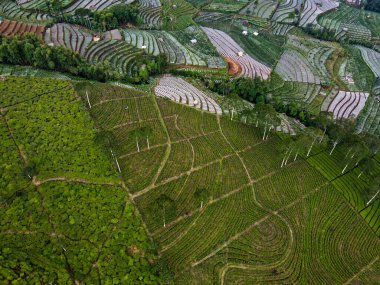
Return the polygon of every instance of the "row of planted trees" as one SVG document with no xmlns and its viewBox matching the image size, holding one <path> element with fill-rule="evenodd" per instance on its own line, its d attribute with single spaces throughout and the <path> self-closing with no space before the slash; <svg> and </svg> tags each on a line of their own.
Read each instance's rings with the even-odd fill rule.
<svg viewBox="0 0 380 285">
<path fill-rule="evenodd" d="M 283 136 L 279 146 L 282 157 L 280 168 L 282 168 L 295 161 L 301 157 L 305 159 L 326 150 L 329 156 L 334 155 L 338 146 L 345 151 L 344 158 L 344 166 L 341 171 L 341 175 L 348 173 L 353 169 L 359 167 L 360 171 L 357 177 L 358 179 L 364 174 L 371 177 L 366 190 L 368 193 L 367 205 L 376 201 L 379 196 L 379 192 L 380 178 L 373 174 L 378 164 L 374 158 L 380 149 L 379 139 L 370 135 L 360 135 L 355 133 L 354 124 L 348 120 L 344 120 L 335 122 L 331 114 L 323 111 L 319 116 L 313 118 L 313 122 L 312 126 L 306 127 L 296 136 Z M 253 108 L 242 111 L 239 115 L 239 119 L 248 124 L 260 129 L 263 140 L 267 140 L 273 130 L 281 124 L 281 120 L 278 114 L 271 105 L 260 103 Z M 168 221 L 175 217 L 177 213 L 176 201 L 165 194 L 162 194 L 153 201 L 150 207 L 152 211 L 152 215 L 158 222 L 162 221 L 164 227 L 166 227 Z M 202 209 L 212 195 L 207 188 L 196 188 L 193 194 L 194 198 Z"/>
<path fill-rule="evenodd" d="M 283 156 L 281 162 L 281 168 L 286 166 L 290 161 L 296 161 L 299 156 L 306 158 L 310 157 L 313 153 L 314 148 L 317 148 L 319 152 L 327 151 L 329 156 L 333 155 L 338 146 L 345 151 L 343 159 L 344 164 L 339 175 L 343 175 L 356 168 L 360 169 L 357 179 L 365 174 L 371 178 L 366 189 L 369 199 L 367 204 L 375 201 L 379 196 L 380 178 L 374 172 L 378 163 L 374 158 L 380 149 L 380 140 L 375 136 L 368 134 L 357 134 L 355 130 L 355 125 L 353 121 L 342 119 L 338 121 L 334 120 L 332 114 L 327 112 L 322 112 L 317 116 L 311 117 L 308 122 L 310 126 L 306 127 L 295 136 L 284 136 L 280 148 L 280 152 Z M 268 139 L 270 132 L 278 127 L 281 123 L 279 115 L 271 105 L 262 103 L 258 103 L 253 109 L 246 109 L 239 114 L 240 120 L 247 124 L 251 124 L 255 127 L 261 129 L 262 137 L 263 140 Z"/>
</svg>

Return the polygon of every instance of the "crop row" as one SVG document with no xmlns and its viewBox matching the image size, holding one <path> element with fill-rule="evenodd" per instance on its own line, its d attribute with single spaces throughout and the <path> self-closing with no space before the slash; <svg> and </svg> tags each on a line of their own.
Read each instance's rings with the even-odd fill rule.
<svg viewBox="0 0 380 285">
<path fill-rule="evenodd" d="M 179 233 L 179 237 L 175 242 L 175 244 L 162 253 L 164 260 L 166 260 L 170 269 L 177 271 L 186 267 L 196 260 L 200 259 L 212 252 L 216 248 L 221 245 L 227 240 L 236 234 L 242 231 L 259 219 L 264 216 L 264 212 L 256 205 L 251 187 L 247 187 L 236 193 L 229 196 L 228 199 L 223 199 L 206 207 L 204 211 L 199 217 L 196 222 L 186 229 L 183 233 Z"/>
<path fill-rule="evenodd" d="M 194 15 L 197 11 L 192 5 L 184 0 L 162 0 L 162 17 L 163 23 L 165 28 L 169 30 L 181 30 L 186 28 L 194 23 L 192 19 Z"/>
<path fill-rule="evenodd" d="M 77 0 L 74 2 L 69 6 L 64 9 L 65 14 L 66 13 L 73 13 L 78 9 L 82 8 L 87 9 L 98 11 L 103 10 L 117 4 L 125 3 L 125 1 L 119 0 L 111 0 L 113 1 L 105 0 Z M 131 1 L 126 1 L 127 3 L 126 4 L 133 2 Z"/>
<path fill-rule="evenodd" d="M 20 6 L 24 9 L 28 10 L 36 10 L 48 12 L 48 10 L 47 1 L 43 0 L 21 0 L 23 1 L 17 0 L 18 3 L 22 5 Z M 76 0 L 61 0 L 60 2 L 63 8 L 69 5 Z"/>
<path fill-rule="evenodd" d="M 87 48 L 92 41 L 93 37 L 89 32 L 76 26 L 68 24 L 63 23 L 59 23 L 52 26 L 52 27 L 47 29 L 44 36 L 44 40 L 46 44 L 50 44 L 63 46 L 69 49 L 82 55 L 84 55 Z"/>
<path fill-rule="evenodd" d="M 21 36 L 26 34 L 31 33 L 35 34 L 37 37 L 42 38 L 44 33 L 45 27 L 46 26 L 41 25 L 22 23 L 23 22 L 12 21 L 5 19 L 0 26 L 0 34 L 8 36 Z"/>
<path fill-rule="evenodd" d="M 339 2 L 332 0 L 324 0 L 320 1 L 316 0 L 305 0 L 304 6 L 301 15 L 300 22 L 300 26 L 306 27 L 309 24 L 315 24 L 318 16 L 319 15 L 328 11 L 336 8 L 339 7 Z"/>
<path fill-rule="evenodd" d="M 194 86 L 180 78 L 173 77 L 169 76 L 166 76 L 159 80 L 159 85 L 155 87 L 155 92 L 157 96 L 164 97 L 168 98 L 174 101 L 192 106 L 214 113 L 221 114 L 222 110 L 215 101 L 202 91 L 194 87 Z"/>
<path fill-rule="evenodd" d="M 206 66 L 206 62 L 196 54 L 189 50 L 180 43 L 177 39 L 167 32 L 163 31 L 155 31 L 147 32 L 149 31 L 129 30 L 124 30 L 125 41 L 128 43 L 140 49 L 144 46 L 147 52 L 151 54 L 157 55 L 161 53 L 166 55 L 170 63 L 182 64 L 200 66 Z"/>
<path fill-rule="evenodd" d="M 284 2 L 282 1 L 281 1 L 272 18 L 273 21 L 281 23 L 291 24 L 297 21 L 298 17 L 298 16 L 294 15 L 296 10 L 300 11 L 301 10 L 302 0 L 288 0 Z M 293 12 L 294 16 L 295 17 L 290 17 L 290 14 L 291 16 Z"/>
<path fill-rule="evenodd" d="M 160 7 L 161 5 L 161 4 L 160 0 L 139 0 L 139 4 L 144 7 Z"/>
<path fill-rule="evenodd" d="M 308 61 L 302 54 L 295 50 L 287 49 L 282 55 L 275 69 L 275 70 L 284 80 L 289 81 L 295 81 L 299 82 L 308 83 L 320 84 L 321 80 L 318 74 L 313 68 Z"/>
<path fill-rule="evenodd" d="M 287 24 L 283 24 L 276 22 L 272 22 L 271 25 L 272 33 L 275 35 L 281 36 L 285 36 L 294 26 Z"/>
<path fill-rule="evenodd" d="M 376 135 L 380 135 L 380 108 L 378 99 L 379 93 L 374 92 L 374 94 L 369 97 L 367 101 L 367 103 L 363 111 L 358 118 L 357 123 L 357 130 L 360 132 L 368 133 Z"/>
<path fill-rule="evenodd" d="M 139 9 L 139 16 L 148 28 L 160 28 L 162 24 L 162 17 L 161 19 L 162 8 L 161 6 L 157 7 L 141 6 Z"/>
<path fill-rule="evenodd" d="M 376 77 L 380 77 L 380 53 L 377 52 L 373 50 L 362 46 L 358 46 L 358 47 L 360 50 L 363 58 L 366 63 L 370 68 Z"/>
<path fill-rule="evenodd" d="M 333 187 L 325 187 L 317 193 L 311 195 L 301 202 L 283 211 L 278 215 L 270 217 L 232 242 L 207 261 L 193 269 L 190 276 L 197 276 L 202 275 L 207 280 L 211 280 L 215 283 L 239 281 L 239 284 L 298 283 L 317 284 L 326 284 L 334 280 L 339 284 L 349 279 L 358 272 L 362 267 L 372 263 L 379 249 L 378 245 L 373 248 L 373 241 L 376 245 L 375 237 L 355 213 L 346 204 Z M 188 284 L 189 276 L 185 274 L 176 280 L 182 284 Z M 357 252 L 360 252 L 360 265 L 357 259 Z M 309 212 L 305 209 L 314 209 Z M 356 234 L 351 237 L 354 230 Z M 303 252 L 302 256 L 298 252 Z"/>
<path fill-rule="evenodd" d="M 362 109 L 363 109 L 367 100 L 369 96 L 369 93 L 359 92 L 355 92 L 339 91 L 335 98 L 333 100 L 328 107 L 328 111 L 334 113 L 334 118 L 338 118 L 338 119 L 342 118 L 357 117 Z"/>
<path fill-rule="evenodd" d="M 140 51 L 122 41 L 112 40 L 102 40 L 98 42 L 90 44 L 85 52 L 84 57 L 92 64 L 100 62 L 108 61 L 112 67 L 118 71 L 122 75 L 127 75 L 131 73 L 131 69 L 135 61 L 135 57 L 140 55 L 144 52 Z"/>
<path fill-rule="evenodd" d="M 253 78 L 257 76 L 267 80 L 271 72 L 270 68 L 257 61 L 245 53 L 244 51 L 229 35 L 222 31 L 206 27 L 202 27 L 212 43 L 223 57 L 230 59 L 236 63 L 240 66 L 241 70 L 240 75 Z"/>
<path fill-rule="evenodd" d="M 336 30 L 336 36 L 337 38 L 341 32 L 343 35 L 347 34 L 347 36 L 357 40 L 361 40 L 365 42 L 371 41 L 371 36 L 375 37 L 380 35 L 380 17 L 377 13 L 373 13 L 369 11 L 364 10 L 356 9 L 347 5 L 341 4 L 339 9 L 333 10 L 325 14 L 321 15 L 318 19 L 318 23 L 322 26 L 330 30 Z"/>
<path fill-rule="evenodd" d="M 112 177 L 113 170 L 107 159 L 100 160 L 105 157 L 99 156 L 99 146 L 95 146 L 93 124 L 89 116 L 75 98 L 75 93 L 69 81 L 47 78 L 8 78 L 2 87 L 7 90 L 2 99 L 8 102 L 13 102 L 12 106 L 7 107 L 8 111 L 6 116 L 16 142 L 22 149 L 28 161 L 37 165 L 36 173 L 40 178 L 61 176 L 71 178 L 91 179 L 93 181 L 101 180 L 106 181 Z M 96 169 L 92 166 L 97 163 Z"/>
<path fill-rule="evenodd" d="M 265 0 L 259 0 L 261 1 L 247 3 L 249 4 L 239 11 L 240 14 L 244 14 L 252 16 L 254 16 L 266 19 L 270 19 L 276 9 L 277 5 L 277 1 Z"/>
<path fill-rule="evenodd" d="M 284 81 L 282 85 L 277 87 L 272 91 L 276 96 L 280 96 L 283 100 L 287 102 L 291 102 L 294 100 L 299 100 L 309 104 L 312 102 L 319 93 L 321 88 L 320 85 L 312 84 L 308 83 L 304 83 L 289 81 Z"/>
<path fill-rule="evenodd" d="M 1 13 L 7 17 L 13 19 L 36 21 L 48 20 L 49 16 L 46 14 L 35 13 L 35 12 L 25 10 L 21 9 L 21 7 L 17 5 L 15 1 L 7 0 L 2 0 L 0 3 L 0 13 Z"/>
</svg>

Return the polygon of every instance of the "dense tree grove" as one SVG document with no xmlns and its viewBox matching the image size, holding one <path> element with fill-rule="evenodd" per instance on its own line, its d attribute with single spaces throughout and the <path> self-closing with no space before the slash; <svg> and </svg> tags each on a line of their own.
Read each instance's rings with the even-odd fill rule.
<svg viewBox="0 0 380 285">
<path fill-rule="evenodd" d="M 377 12 L 380 12 L 380 0 L 367 0 L 365 6 L 364 6 L 366 10 Z"/>
<path fill-rule="evenodd" d="M 24 37 L 10 37 L 0 36 L 0 62 L 3 63 L 21 65 L 29 65 L 48 70 L 54 70 L 63 72 L 67 72 L 71 74 L 101 81 L 105 81 L 114 78 L 115 75 L 110 66 L 106 64 L 89 65 L 80 55 L 60 46 L 49 46 L 41 43 L 35 35 L 28 35 Z"/>
<path fill-rule="evenodd" d="M 356 40 L 352 38 L 343 38 L 339 40 L 336 37 L 336 30 L 334 29 L 330 29 L 318 27 L 316 25 L 310 24 L 303 28 L 305 32 L 316 38 L 326 41 L 338 41 L 342 43 L 343 44 L 359 44 L 367 47 L 372 48 L 373 44 L 369 41 L 360 40 Z"/>
<path fill-rule="evenodd" d="M 76 9 L 74 15 L 65 15 L 65 21 L 80 24 L 97 31 L 104 31 L 118 28 L 125 25 L 129 23 L 134 24 L 139 23 L 139 15 L 138 17 L 139 10 L 137 5 L 131 4 L 118 4 L 107 9 L 99 11 L 93 11 L 89 9 L 82 8 Z"/>
<path fill-rule="evenodd" d="M 139 215 L 129 201 L 126 189 L 120 185 L 120 179 L 110 159 L 105 153 L 114 140 L 107 130 L 96 135 L 94 124 L 74 93 L 70 81 L 48 78 L 8 77 L 0 85 L 0 229 L 0 284 L 162 284 L 159 271 L 165 269 L 165 263 L 156 263 L 155 248 L 147 236 Z M 148 134 L 150 130 L 145 130 L 144 135 Z"/>
<path fill-rule="evenodd" d="M 41 43 L 35 35 L 30 34 L 24 37 L 10 37 L 0 36 L 0 63 L 14 64 L 19 65 L 31 65 L 43 69 L 67 72 L 73 75 L 95 80 L 103 82 L 109 80 L 118 80 L 125 81 L 136 84 L 145 83 L 149 80 L 149 76 L 159 74 L 163 72 L 167 64 L 165 55 L 153 56 L 148 56 L 142 55 L 136 58 L 136 63 L 131 71 L 131 75 L 121 75 L 116 71 L 114 71 L 108 62 L 94 64 L 90 64 L 82 57 L 78 54 L 61 46 L 50 46 Z"/>
<path fill-rule="evenodd" d="M 253 79 L 242 77 L 240 77 L 232 81 L 228 79 L 222 80 L 215 80 L 203 79 L 207 87 L 212 91 L 224 96 L 225 95 L 234 94 L 238 95 L 242 98 L 252 103 L 266 103 L 266 95 L 269 86 L 267 81 L 262 80 L 261 78 L 257 77 Z"/>
</svg>

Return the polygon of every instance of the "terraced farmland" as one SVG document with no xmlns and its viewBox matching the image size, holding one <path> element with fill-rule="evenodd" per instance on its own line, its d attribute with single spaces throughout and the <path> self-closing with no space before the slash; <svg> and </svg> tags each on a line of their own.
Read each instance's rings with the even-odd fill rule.
<svg viewBox="0 0 380 285">
<path fill-rule="evenodd" d="M 361 132 L 373 134 L 380 137 L 380 106 L 379 102 L 380 90 L 380 86 L 376 86 L 369 97 L 366 105 L 363 111 L 360 115 L 357 122 L 357 131 Z"/>
<path fill-rule="evenodd" d="M 17 5 L 15 1 L 9 0 L 2 0 L 0 3 L 0 15 L 3 15 L 10 19 L 15 20 L 27 21 L 36 22 L 43 21 L 47 21 L 51 18 L 46 14 L 38 13 L 21 9 L 21 7 Z"/>
<path fill-rule="evenodd" d="M 330 82 L 330 74 L 326 67 L 326 63 L 331 54 L 335 51 L 335 47 L 328 43 L 316 40 L 310 38 L 306 39 L 293 35 L 288 35 L 287 48 L 281 57 L 276 67 L 275 71 L 287 81 L 294 81 L 306 83 L 312 83 L 317 84 Z"/>
<path fill-rule="evenodd" d="M 34 34 L 38 37 L 42 39 L 44 34 L 45 26 L 41 25 L 33 24 L 29 24 L 15 21 L 11 21 L 6 19 L 0 24 L 0 34 L 6 36 L 22 36 L 29 33 L 33 33 Z"/>
<path fill-rule="evenodd" d="M 161 78 L 158 85 L 155 88 L 155 92 L 156 96 L 162 97 L 197 108 L 208 111 L 212 113 L 221 114 L 222 110 L 215 101 L 202 91 L 196 88 L 192 85 L 188 83 L 184 80 L 180 78 L 170 76 L 166 76 Z"/>
<path fill-rule="evenodd" d="M 226 63 L 224 61 L 201 28 L 197 26 L 190 26 L 185 29 L 180 31 L 171 31 L 170 34 L 174 36 L 185 48 L 202 58 L 206 62 L 208 67 L 213 68 L 226 68 Z"/>
<path fill-rule="evenodd" d="M 58 46 L 63 46 L 76 52 L 82 55 L 84 55 L 88 46 L 92 41 L 93 36 L 87 31 L 83 28 L 74 25 L 59 23 L 52 26 L 52 27 L 47 29 L 45 33 L 44 38 L 45 43 L 50 45 L 52 44 Z"/>
<path fill-rule="evenodd" d="M 161 256 L 175 274 L 175 282 L 179 284 L 229 283 L 250 284 L 266 284 L 270 281 L 280 283 L 284 280 L 290 283 L 325 284 L 340 284 L 360 274 L 361 278 L 371 278 L 371 269 L 377 261 L 380 250 L 378 237 L 335 188 L 341 189 L 338 183 L 332 183 L 323 176 L 313 160 L 297 160 L 281 169 L 280 139 L 274 134 L 266 141 L 262 141 L 260 130 L 254 127 L 171 102 L 129 89 L 118 89 L 112 92 L 106 84 L 90 88 L 83 84 L 80 93 L 85 102 L 87 93 L 93 106 L 99 103 L 96 108 L 86 104 L 96 123 L 113 131 L 117 138 L 118 160 L 132 198 L 137 205 L 147 226 L 148 231 L 156 242 Z M 136 127 L 148 125 L 152 126 L 156 122 L 156 126 L 149 136 L 137 136 L 138 148 L 136 144 Z M 170 86 L 177 86 L 172 77 L 163 77 L 164 82 L 170 80 Z M 115 112 L 115 100 L 122 106 Z M 206 191 L 206 196 L 199 196 L 197 191 Z M 165 210 L 158 205 L 165 200 Z M 120 103 L 125 99 L 128 110 Z M 154 137 L 161 137 L 159 141 L 151 142 Z M 140 114 L 151 114 L 145 118 Z M 107 94 L 113 95 L 106 101 Z M 333 163 L 333 167 L 341 168 Z"/>
<path fill-rule="evenodd" d="M 280 1 L 279 5 L 274 14 L 273 15 L 272 20 L 280 23 L 291 24 L 297 22 L 299 17 L 295 13 L 296 10 L 301 11 L 302 0 L 288 0 L 284 1 Z"/>
<path fill-rule="evenodd" d="M 24 9 L 29 9 L 43 11 L 47 13 L 49 9 L 47 3 L 47 1 L 43 0 L 29 0 L 25 1 L 26 0 L 22 1 L 21 6 Z M 63 7 L 65 7 L 69 5 L 76 0 L 62 0 L 60 1 Z"/>
<path fill-rule="evenodd" d="M 0 284 L 199 284 L 280 285 L 284 284 L 319 285 L 372 285 L 380 283 L 380 153 L 380 54 L 376 51 L 380 35 L 380 14 L 349 6 L 335 0 L 137 0 L 62 0 L 62 12 L 52 3 L 40 0 L 0 1 L 0 227 Z M 92 29 L 67 23 L 75 20 L 90 14 Z M 7 36 L 29 33 L 36 33 L 42 41 Z M 118 9 L 104 10 L 116 4 L 128 4 Z"/>
<path fill-rule="evenodd" d="M 199 66 L 207 66 L 211 68 L 222 68 L 226 66 L 224 62 L 220 57 L 213 55 L 206 54 L 207 45 L 212 45 L 207 42 L 202 45 L 202 36 L 198 36 L 200 43 L 192 44 L 189 39 L 187 44 L 185 43 L 186 39 L 182 41 L 184 44 L 178 41 L 178 39 L 170 33 L 165 31 L 148 31 L 129 29 L 124 29 L 124 35 L 125 41 L 129 44 L 143 50 L 152 55 L 165 54 L 169 62 L 175 64 Z M 185 33 L 185 31 L 181 31 L 180 33 Z M 174 35 L 178 35 L 174 33 Z"/>
<path fill-rule="evenodd" d="M 346 36 L 358 42 L 362 41 L 369 42 L 371 38 L 371 36 L 376 37 L 380 37 L 380 17 L 377 13 L 373 13 L 369 11 L 362 10 L 354 8 L 344 4 L 342 4 L 338 10 L 335 10 L 322 15 L 318 19 L 318 23 L 322 26 L 330 30 L 335 29 L 337 38 L 341 36 Z"/>
<path fill-rule="evenodd" d="M 147 28 L 160 28 L 162 25 L 162 16 L 161 18 L 162 9 L 161 5 L 159 6 L 154 6 L 158 3 L 152 5 L 151 7 L 147 2 L 142 2 L 141 6 L 139 8 L 139 15 L 142 20 Z"/>
<path fill-rule="evenodd" d="M 357 47 L 360 49 L 363 58 L 366 63 L 372 71 L 374 73 L 375 77 L 380 77 L 380 53 L 368 48 L 360 46 Z"/>
<path fill-rule="evenodd" d="M 161 14 L 163 26 L 166 30 L 181 30 L 186 28 L 186 27 L 194 25 L 192 18 L 196 14 L 197 10 L 190 4 L 184 0 L 161 0 L 162 10 Z"/>
<path fill-rule="evenodd" d="M 115 5 L 123 3 L 128 4 L 133 2 L 133 0 L 121 1 L 123 0 L 114 0 L 110 1 L 106 0 L 77 0 L 72 3 L 72 5 L 67 6 L 64 10 L 65 13 L 72 13 L 76 10 L 80 8 L 88 9 L 92 10 L 97 11 L 103 10 L 112 6 Z"/>
<path fill-rule="evenodd" d="M 205 7 L 207 11 L 227 12 L 237 12 L 243 8 L 249 1 L 245 0 L 240 1 L 226 0 L 212 0 L 210 4 Z"/>
<path fill-rule="evenodd" d="M 215 12 L 200 12 L 195 19 L 197 21 L 195 22 L 203 23 L 207 23 L 220 22 L 218 23 L 232 21 L 233 15 L 231 14 L 227 14 Z"/>
<path fill-rule="evenodd" d="M 283 24 L 276 22 L 272 22 L 271 24 L 271 28 L 274 35 L 279 36 L 284 36 L 295 26 L 288 24 Z"/>
<path fill-rule="evenodd" d="M 321 80 L 319 76 L 312 67 L 310 67 L 306 58 L 300 53 L 296 51 L 290 50 L 286 50 L 281 57 L 275 70 L 285 81 L 295 81 L 305 83 L 320 84 Z"/>
<path fill-rule="evenodd" d="M 234 27 L 229 31 L 229 35 L 235 40 L 237 44 L 247 52 L 251 57 L 260 62 L 270 67 L 274 67 L 284 50 L 286 38 L 282 36 L 277 36 L 270 33 L 264 30 L 260 31 L 258 35 L 254 35 L 252 31 L 247 35 L 243 35 L 241 31 L 238 27 Z"/>
<path fill-rule="evenodd" d="M 300 26 L 306 26 L 309 24 L 315 24 L 318 16 L 319 15 L 336 8 L 339 7 L 339 2 L 338 2 L 334 0 L 324 0 L 320 1 L 316 0 L 305 0 L 305 1 L 302 12 L 301 11 L 300 23 L 299 21 Z"/>
<path fill-rule="evenodd" d="M 273 84 L 273 89 L 270 91 L 276 96 L 280 96 L 282 100 L 289 103 L 295 100 L 303 102 L 307 104 L 311 104 L 312 102 L 318 95 L 322 88 L 318 85 L 310 83 L 305 83 L 290 81 L 283 81 L 279 80 L 278 84 Z"/>
<path fill-rule="evenodd" d="M 131 69 L 135 63 L 135 57 L 143 54 L 143 51 L 135 48 L 129 45 L 122 41 L 114 40 L 102 40 L 98 42 L 93 42 L 85 51 L 84 56 L 88 62 L 93 63 L 108 61 L 113 68 L 120 73 L 121 76 L 123 76 L 131 74 Z"/>
<path fill-rule="evenodd" d="M 161 4 L 160 0 L 139 0 L 140 5 L 144 7 L 160 7 L 161 5 Z"/>
<path fill-rule="evenodd" d="M 261 1 L 247 3 L 249 4 L 239 11 L 240 14 L 251 15 L 249 16 L 254 16 L 266 19 L 270 19 L 275 11 L 277 7 L 277 1 L 271 0 L 259 0 Z"/>
<path fill-rule="evenodd" d="M 228 60 L 232 61 L 232 64 L 237 66 L 236 74 L 252 78 L 258 76 L 264 79 L 268 78 L 271 71 L 270 68 L 255 60 L 244 52 L 244 51 L 229 35 L 222 31 L 206 27 L 202 27 L 212 43 L 216 48 L 220 54 Z"/>
<path fill-rule="evenodd" d="M 363 109 L 369 96 L 369 93 L 359 92 L 353 92 L 339 91 L 338 93 L 328 107 L 328 111 L 333 113 L 334 118 L 338 119 L 342 118 L 357 117 L 362 109 Z"/>
<path fill-rule="evenodd" d="M 356 165 L 356 160 L 347 155 L 349 149 L 342 145 L 338 146 L 330 156 L 331 151 L 329 150 L 317 154 L 308 158 L 308 162 L 321 172 L 324 176 L 332 182 L 336 189 L 338 189 L 345 198 L 352 206 L 363 217 L 373 230 L 375 233 L 380 234 L 380 219 L 379 221 L 380 204 L 378 200 L 373 201 L 373 203 L 368 203 L 371 197 L 365 197 L 365 192 L 369 182 L 380 173 L 380 169 L 376 157 L 373 157 L 375 167 L 370 175 L 365 170 L 367 166 L 364 164 Z"/>
</svg>

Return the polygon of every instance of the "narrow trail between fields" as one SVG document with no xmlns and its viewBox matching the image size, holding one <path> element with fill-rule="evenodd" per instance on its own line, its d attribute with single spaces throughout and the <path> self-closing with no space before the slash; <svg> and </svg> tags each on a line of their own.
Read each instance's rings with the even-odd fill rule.
<svg viewBox="0 0 380 285">
<path fill-rule="evenodd" d="M 375 259 L 371 261 L 368 265 L 364 266 L 362 269 L 346 282 L 342 285 L 348 285 L 356 278 L 362 273 L 367 270 L 371 268 L 379 259 L 379 257 L 376 257 Z"/>
<path fill-rule="evenodd" d="M 36 176 L 33 176 L 32 181 L 33 184 L 38 187 L 39 186 L 45 183 L 57 181 L 60 181 L 72 183 L 89 184 L 95 185 L 112 186 L 121 186 L 121 182 L 117 183 L 109 182 L 98 182 L 90 181 L 82 179 L 74 179 L 62 177 L 53 177 L 38 181 Z"/>
<path fill-rule="evenodd" d="M 143 149 L 139 151 L 135 151 L 119 156 L 120 159 L 136 154 L 138 154 L 147 151 L 164 146 L 168 146 L 170 144 L 167 142 L 163 143 L 154 145 L 149 148 Z M 193 136 L 186 138 L 170 142 L 171 145 L 187 141 L 198 138 L 213 134 L 219 132 L 219 129 L 218 131 L 214 131 L 204 134 Z M 144 120 L 146 121 L 141 121 L 142 123 L 148 121 Z"/>
<path fill-rule="evenodd" d="M 173 181 L 181 178 L 184 176 L 192 174 L 192 173 L 200 170 L 214 164 L 219 163 L 225 159 L 229 158 L 242 152 L 246 151 L 259 145 L 263 143 L 262 141 L 255 144 L 248 146 L 245 148 L 241 150 L 233 150 L 232 152 L 217 159 L 198 166 L 192 168 L 179 174 L 169 178 L 167 178 L 153 185 L 152 184 L 148 186 L 144 189 L 133 194 L 131 194 L 131 198 L 134 199 L 158 187 L 166 184 Z M 268 174 L 256 180 L 251 179 L 247 179 L 252 182 L 245 184 L 249 186 L 253 184 L 266 177 L 271 175 L 277 171 L 273 172 Z M 187 139 L 182 140 L 187 142 Z M 215 132 L 220 132 L 219 130 Z M 195 150 L 193 154 L 195 155 Z M 163 144 L 166 145 L 168 144 Z"/>
<path fill-rule="evenodd" d="M 4 123 L 6 126 L 14 144 L 16 147 L 19 153 L 19 155 L 22 161 L 22 163 L 25 167 L 28 163 L 28 162 L 27 158 L 25 154 L 21 149 L 17 143 L 14 137 L 12 130 L 9 125 L 5 115 L 5 109 L 1 108 L 0 109 L 0 114 L 3 119 Z"/>
<path fill-rule="evenodd" d="M 204 205 L 203 209 L 198 208 L 190 212 L 185 215 L 180 216 L 174 220 L 169 223 L 166 224 L 166 228 L 172 226 L 186 218 L 190 217 L 195 214 L 202 210 L 206 210 L 209 206 L 215 203 L 225 199 L 237 193 L 250 186 L 252 186 L 261 181 L 265 179 L 269 178 L 278 173 L 282 171 L 282 169 L 280 169 L 276 171 L 273 171 L 253 181 L 240 186 L 237 188 L 229 192 L 224 194 L 217 198 L 211 200 L 207 203 Z M 153 233 L 151 234 L 155 235 L 163 231 L 164 229 L 165 228 L 160 228 Z M 293 166 L 293 164 L 297 164 L 297 162 L 293 163 L 287 165 L 289 166 Z M 256 197 L 254 197 L 256 202 L 257 202 Z M 269 211 L 265 210 L 266 212 L 270 213 Z"/>
<path fill-rule="evenodd" d="M 329 184 L 331 182 L 325 182 L 325 183 L 321 185 L 313 190 L 303 195 L 297 199 L 285 206 L 274 211 L 272 211 L 267 215 L 257 221 L 251 225 L 241 232 L 240 232 L 233 236 L 229 239 L 221 246 L 212 251 L 211 253 L 199 260 L 192 263 L 190 267 L 194 267 L 200 264 L 214 256 L 220 251 L 226 247 L 232 242 L 240 237 L 258 225 L 266 220 L 273 215 L 278 215 L 278 213 L 282 211 L 295 205 L 311 195 L 317 192 L 325 186 Z"/>
</svg>

